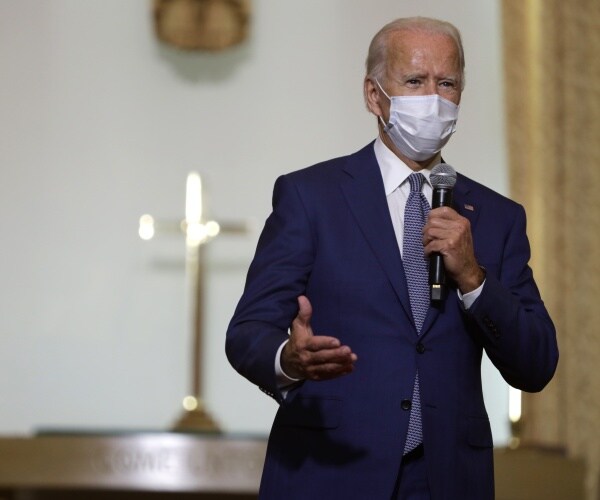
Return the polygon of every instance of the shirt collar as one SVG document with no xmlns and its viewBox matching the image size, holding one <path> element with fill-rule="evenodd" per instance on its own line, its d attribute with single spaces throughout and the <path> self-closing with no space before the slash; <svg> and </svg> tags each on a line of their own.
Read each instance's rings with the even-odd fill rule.
<svg viewBox="0 0 600 500">
<path fill-rule="evenodd" d="M 386 196 L 390 194 L 407 180 L 407 179 L 414 171 L 392 152 L 383 142 L 380 137 L 377 137 L 374 144 L 374 152 L 382 174 Z M 424 175 L 427 182 L 429 184 L 430 169 L 424 169 L 419 172 Z"/>
</svg>

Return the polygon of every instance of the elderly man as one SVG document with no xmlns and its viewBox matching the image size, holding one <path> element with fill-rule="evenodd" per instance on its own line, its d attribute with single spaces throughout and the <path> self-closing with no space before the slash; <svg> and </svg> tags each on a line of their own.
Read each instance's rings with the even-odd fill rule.
<svg viewBox="0 0 600 500">
<path fill-rule="evenodd" d="M 280 403 L 270 437 L 260 490 L 261 499 L 421 499 L 482 500 L 494 498 L 491 430 L 482 395 L 480 367 L 483 349 L 508 383 L 524 391 L 540 391 L 553 376 L 558 358 L 555 329 L 539 295 L 528 262 L 530 255 L 523 207 L 459 174 L 453 189 L 453 205 L 432 208 L 431 169 L 441 162 L 441 150 L 454 131 L 464 82 L 464 56 L 459 32 L 451 24 L 427 18 L 408 18 L 389 23 L 374 37 L 369 49 L 364 89 L 367 107 L 377 118 L 379 137 L 359 152 L 280 177 L 275 184 L 272 215 L 268 218 L 249 271 L 246 286 L 227 333 L 226 352 L 233 367 Z M 448 293 L 431 301 L 427 262 L 437 256 L 444 264 Z"/>
</svg>

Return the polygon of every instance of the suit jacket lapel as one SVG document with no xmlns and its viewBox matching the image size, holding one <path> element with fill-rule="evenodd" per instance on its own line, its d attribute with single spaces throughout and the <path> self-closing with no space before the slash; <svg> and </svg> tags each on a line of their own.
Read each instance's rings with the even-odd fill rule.
<svg viewBox="0 0 600 500">
<path fill-rule="evenodd" d="M 458 174 L 457 182 L 454 189 L 453 198 L 454 209 L 461 215 L 470 221 L 472 232 L 478 219 L 481 207 L 477 205 L 477 202 L 473 198 L 470 190 L 462 179 L 464 179 L 462 175 Z"/>
<path fill-rule="evenodd" d="M 341 187 L 351 211 L 354 216 L 370 247 L 386 273 L 393 288 L 408 316 L 412 318 L 405 276 L 399 250 L 390 215 L 380 170 L 374 154 L 373 145 L 371 144 L 356 154 L 351 156 L 344 170 L 348 175 Z"/>
</svg>

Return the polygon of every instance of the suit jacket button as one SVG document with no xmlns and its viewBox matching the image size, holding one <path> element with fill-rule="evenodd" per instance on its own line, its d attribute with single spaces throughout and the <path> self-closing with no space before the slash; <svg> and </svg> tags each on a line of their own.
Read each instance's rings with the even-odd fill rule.
<svg viewBox="0 0 600 500">
<path fill-rule="evenodd" d="M 406 411 L 410 410 L 412 406 L 412 404 L 411 400 L 407 399 L 405 399 L 401 401 L 401 408 Z"/>
<path fill-rule="evenodd" d="M 425 351 L 426 350 L 424 345 L 420 342 L 416 345 L 416 349 L 419 354 L 423 354 Z"/>
</svg>

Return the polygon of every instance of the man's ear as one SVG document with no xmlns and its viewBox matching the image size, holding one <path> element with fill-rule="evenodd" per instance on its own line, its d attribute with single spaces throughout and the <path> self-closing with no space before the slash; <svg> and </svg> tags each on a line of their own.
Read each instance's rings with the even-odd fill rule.
<svg viewBox="0 0 600 500">
<path fill-rule="evenodd" d="M 364 94 L 365 102 L 367 107 L 370 112 L 377 116 L 383 116 L 383 113 L 381 103 L 381 93 L 379 88 L 375 80 L 368 76 L 364 79 Z"/>
</svg>

